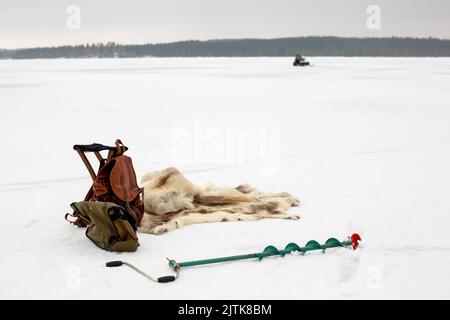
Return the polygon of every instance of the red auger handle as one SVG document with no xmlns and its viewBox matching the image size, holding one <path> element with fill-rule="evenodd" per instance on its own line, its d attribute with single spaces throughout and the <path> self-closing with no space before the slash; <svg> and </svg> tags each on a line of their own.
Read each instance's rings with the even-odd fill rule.
<svg viewBox="0 0 450 320">
<path fill-rule="evenodd" d="M 349 237 L 352 243 L 352 246 L 355 251 L 359 245 L 359 242 L 357 241 L 362 241 L 362 240 L 359 234 L 355 233 L 353 234 Z"/>
</svg>

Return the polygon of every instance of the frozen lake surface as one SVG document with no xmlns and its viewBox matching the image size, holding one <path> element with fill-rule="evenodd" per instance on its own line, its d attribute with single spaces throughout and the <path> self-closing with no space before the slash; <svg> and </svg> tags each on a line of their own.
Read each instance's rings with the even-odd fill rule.
<svg viewBox="0 0 450 320">
<path fill-rule="evenodd" d="M 204 299 L 385 298 L 450 298 L 450 73 L 450 58 L 311 58 L 313 68 L 293 68 L 291 58 L 216 58 L 172 59 L 149 58 L 143 59 L 40 60 L 16 61 L 0 60 L 0 132 L 2 139 L 0 198 L 2 205 L 0 287 L 0 298 L 71 298 Z M 301 199 L 301 207 L 290 210 L 303 218 L 297 221 L 268 220 L 194 225 L 159 236 L 140 234 L 140 247 L 136 253 L 120 254 L 101 251 L 85 237 L 84 230 L 72 227 L 62 219 L 71 202 L 82 200 L 90 185 L 90 178 L 72 145 L 96 142 L 111 145 L 119 136 L 127 146 L 139 177 L 148 171 L 176 165 L 192 182 L 236 186 L 244 181 L 266 191 L 287 191 Z M 323 242 L 330 237 L 344 238 L 355 231 L 363 237 L 361 251 L 331 250 L 324 255 L 317 253 L 299 256 L 240 262 L 186 269 L 175 283 L 162 285 L 150 282 L 126 267 L 107 270 L 103 264 L 110 260 L 126 260 L 155 275 L 169 274 L 166 256 L 180 261 L 261 251 L 269 244 L 281 248 L 291 241 L 303 245 L 311 238 Z M 237 134 L 239 138 L 227 143 L 227 137 Z"/>
</svg>

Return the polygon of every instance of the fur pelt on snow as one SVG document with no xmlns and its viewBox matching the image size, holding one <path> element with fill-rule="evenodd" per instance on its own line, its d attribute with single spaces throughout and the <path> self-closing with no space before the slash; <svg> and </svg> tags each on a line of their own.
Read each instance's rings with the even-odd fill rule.
<svg viewBox="0 0 450 320">
<path fill-rule="evenodd" d="M 161 234 L 191 224 L 208 222 L 231 221 L 241 220 L 245 221 L 256 220 L 263 218 L 274 218 L 298 220 L 299 216 L 286 213 L 287 208 L 299 205 L 299 200 L 285 192 L 279 193 L 270 193 L 262 192 L 246 184 L 241 185 L 236 188 L 218 187 L 211 185 L 201 187 L 188 180 L 175 168 L 169 168 L 162 170 L 148 173 L 144 175 L 141 181 L 141 185 L 144 189 L 143 197 L 145 213 L 138 230 L 140 232 L 155 234 Z"/>
</svg>

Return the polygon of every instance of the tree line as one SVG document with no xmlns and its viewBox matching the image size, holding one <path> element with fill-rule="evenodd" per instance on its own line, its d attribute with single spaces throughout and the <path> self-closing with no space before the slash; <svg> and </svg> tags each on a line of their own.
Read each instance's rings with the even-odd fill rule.
<svg viewBox="0 0 450 320">
<path fill-rule="evenodd" d="M 297 37 L 295 38 L 260 39 L 230 39 L 199 41 L 195 40 L 166 43 L 125 45 L 112 42 L 104 43 L 98 43 L 70 46 L 45 47 L 11 50 L 0 50 L 0 58 L 4 59 L 65 58 L 102 58 L 159 57 L 252 57 L 293 56 L 299 53 L 306 56 L 352 56 L 365 57 L 369 56 L 406 57 L 439 57 L 450 56 L 450 40 L 446 40 L 434 38 L 403 38 L 399 37 L 381 38 L 352 38 L 330 37 Z"/>
</svg>

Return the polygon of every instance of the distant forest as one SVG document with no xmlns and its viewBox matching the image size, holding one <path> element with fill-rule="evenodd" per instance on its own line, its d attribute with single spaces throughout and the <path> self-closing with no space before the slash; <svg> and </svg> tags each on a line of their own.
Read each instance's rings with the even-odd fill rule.
<svg viewBox="0 0 450 320">
<path fill-rule="evenodd" d="M 115 57 L 119 58 L 142 57 L 254 57 L 293 56 L 299 53 L 306 56 L 358 56 L 362 57 L 371 56 L 404 57 L 437 57 L 450 56 L 450 40 L 445 40 L 433 38 L 402 38 L 398 37 L 386 38 L 351 38 L 329 37 L 298 37 L 294 38 L 260 39 L 233 39 L 198 41 L 184 41 L 169 43 L 126 45 L 111 42 L 71 46 L 45 47 L 11 50 L 0 50 L 0 59 L 69 58 L 110 58 Z"/>
</svg>

